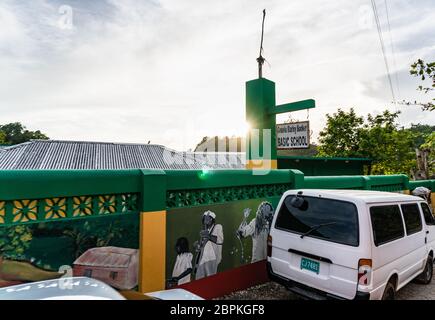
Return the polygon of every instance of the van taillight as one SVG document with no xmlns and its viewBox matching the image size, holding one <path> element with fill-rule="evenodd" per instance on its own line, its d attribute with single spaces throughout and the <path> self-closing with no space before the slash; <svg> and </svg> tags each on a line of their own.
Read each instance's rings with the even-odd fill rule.
<svg viewBox="0 0 435 320">
<path fill-rule="evenodd" d="M 272 238 L 269 234 L 268 236 L 267 241 L 267 256 L 270 257 L 271 257 L 272 251 Z"/>
<path fill-rule="evenodd" d="M 369 285 L 371 276 L 372 268 L 372 260 L 370 259 L 360 259 L 358 265 L 358 284 L 366 286 Z"/>
</svg>

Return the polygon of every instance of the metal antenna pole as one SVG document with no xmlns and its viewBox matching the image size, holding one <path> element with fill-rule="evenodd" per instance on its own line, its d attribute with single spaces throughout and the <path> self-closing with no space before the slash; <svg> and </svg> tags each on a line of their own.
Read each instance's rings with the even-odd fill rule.
<svg viewBox="0 0 435 320">
<path fill-rule="evenodd" d="M 262 55 L 263 49 L 263 45 L 264 27 L 264 23 L 266 14 L 266 10 L 264 8 L 263 13 L 262 27 L 261 40 L 259 56 L 256 60 L 257 60 L 258 64 L 259 78 L 262 78 L 262 65 L 264 64 L 265 60 L 263 56 Z"/>
</svg>

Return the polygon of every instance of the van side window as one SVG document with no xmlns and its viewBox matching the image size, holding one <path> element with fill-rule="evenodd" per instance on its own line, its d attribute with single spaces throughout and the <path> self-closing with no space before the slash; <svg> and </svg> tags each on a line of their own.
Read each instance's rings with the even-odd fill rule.
<svg viewBox="0 0 435 320">
<path fill-rule="evenodd" d="M 422 224 L 420 212 L 417 204 L 415 203 L 413 204 L 405 204 L 401 205 L 403 215 L 405 223 L 407 236 L 418 232 L 422 230 Z"/>
<path fill-rule="evenodd" d="M 421 203 L 420 202 L 421 206 L 425 220 L 425 221 L 427 225 L 435 225 L 435 219 L 429 207 L 426 203 Z"/>
<path fill-rule="evenodd" d="M 375 245 L 379 246 L 397 239 L 404 237 L 404 232 L 403 223 L 400 210 L 398 205 L 388 205 L 386 206 L 374 206 L 370 208 L 370 213 L 372 224 Z"/>
</svg>

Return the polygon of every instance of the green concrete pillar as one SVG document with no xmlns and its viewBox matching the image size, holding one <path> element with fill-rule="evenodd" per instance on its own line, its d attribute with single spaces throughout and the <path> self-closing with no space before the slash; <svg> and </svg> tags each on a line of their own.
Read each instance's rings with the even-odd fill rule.
<svg viewBox="0 0 435 320">
<path fill-rule="evenodd" d="M 275 114 L 270 114 L 267 110 L 276 105 L 275 96 L 275 83 L 265 78 L 260 78 L 246 82 L 246 120 L 250 126 L 246 141 L 246 150 L 247 162 L 246 167 L 250 169 L 257 168 L 263 168 L 268 166 L 272 169 L 277 169 L 277 154 L 275 144 L 276 136 Z M 264 129 L 270 129 L 270 137 L 266 133 L 267 140 L 263 139 L 264 133 Z M 259 152 L 256 152 L 254 146 L 259 146 Z M 265 149 L 264 142 L 269 144 Z M 259 130 L 258 135 L 256 131 Z"/>
</svg>

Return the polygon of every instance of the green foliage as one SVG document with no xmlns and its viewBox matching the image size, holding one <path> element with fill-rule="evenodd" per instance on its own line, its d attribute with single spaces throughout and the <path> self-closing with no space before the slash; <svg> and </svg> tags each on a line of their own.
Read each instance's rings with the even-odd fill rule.
<svg viewBox="0 0 435 320">
<path fill-rule="evenodd" d="M 32 239 L 32 234 L 31 230 L 28 226 L 24 225 L 17 225 L 19 226 L 8 227 L 4 227 L 0 228 L 0 255 L 5 256 L 12 259 L 21 259 L 26 251 L 29 247 Z"/>
<path fill-rule="evenodd" d="M 0 255 L 7 259 L 29 261 L 35 266 L 49 270 L 56 270 L 62 265 L 66 264 L 71 265 L 75 259 L 91 248 L 106 246 L 113 246 L 127 248 L 138 248 L 139 242 L 139 217 L 136 215 L 126 215 L 124 216 L 106 216 L 93 219 L 79 219 L 71 221 L 54 221 L 0 228 Z"/>
<path fill-rule="evenodd" d="M 363 117 L 357 116 L 353 108 L 348 113 L 340 109 L 332 115 L 327 114 L 327 124 L 325 129 L 321 131 L 319 140 L 320 144 L 318 148 L 319 152 L 318 156 L 343 157 L 363 157 L 364 155 L 360 149 L 359 143 L 363 129 L 363 125 L 364 121 Z"/>
<path fill-rule="evenodd" d="M 435 132 L 435 126 L 418 124 L 411 124 L 411 127 L 408 129 L 413 133 L 414 137 L 414 143 L 413 147 L 416 148 L 421 148 L 419 147 L 426 148 L 421 145 L 425 144 L 429 136 Z M 433 147 L 432 150 L 434 150 Z"/>
<path fill-rule="evenodd" d="M 59 232 L 72 239 L 74 248 L 74 258 L 77 258 L 87 250 L 94 247 L 103 247 L 107 245 L 134 248 L 136 249 L 139 241 L 137 232 L 131 230 L 138 230 L 137 219 L 129 217 L 113 219 L 112 217 L 108 218 L 93 219 L 62 225 L 48 223 L 45 227 L 48 234 L 55 234 Z M 55 229 L 50 231 L 53 226 Z"/>
<path fill-rule="evenodd" d="M 0 144 L 5 144 L 6 142 L 6 136 L 4 132 L 0 131 Z"/>
<path fill-rule="evenodd" d="M 410 74 L 415 77 L 418 77 L 424 83 L 418 86 L 417 90 L 422 92 L 426 94 L 434 90 L 435 88 L 435 62 L 426 63 L 421 59 L 417 59 L 419 60 L 411 65 Z M 422 106 L 422 110 L 435 111 L 435 106 L 433 102 L 435 99 L 434 97 L 431 102 L 423 103 L 419 103 L 415 101 L 414 103 L 406 102 L 404 103 L 408 105 L 414 104 Z M 431 80 L 431 87 L 424 84 L 425 80 Z"/>
<path fill-rule="evenodd" d="M 435 132 L 431 132 L 426 138 L 425 142 L 422 144 L 420 148 L 429 150 L 428 165 L 429 173 L 434 173 L 435 171 Z"/>
<path fill-rule="evenodd" d="M 431 132 L 430 135 L 428 135 L 424 143 L 424 144 L 421 145 L 421 148 L 424 149 L 435 150 L 435 132 Z"/>
<path fill-rule="evenodd" d="M 410 170 L 416 166 L 415 154 L 413 146 L 415 143 L 415 135 L 410 129 L 400 129 L 396 122 L 399 112 L 393 112 L 385 111 L 381 114 L 374 116 L 369 114 L 366 121 L 361 117 L 356 115 L 352 108 L 348 113 L 339 109 L 337 113 L 335 113 L 331 116 L 327 114 L 327 124 L 324 130 L 320 134 L 319 156 L 344 157 L 364 157 L 373 159 L 372 174 L 409 174 Z"/>
<path fill-rule="evenodd" d="M 10 144 L 11 145 L 22 143 L 28 141 L 32 139 L 49 139 L 46 135 L 40 132 L 39 130 L 35 131 L 31 131 L 27 130 L 25 126 L 23 126 L 19 121 L 14 123 L 9 123 L 4 125 L 0 125 L 0 143 Z M 3 136 L 3 142 L 2 141 Z"/>
</svg>

